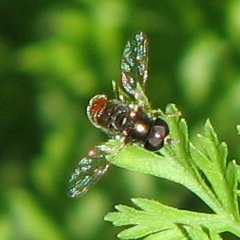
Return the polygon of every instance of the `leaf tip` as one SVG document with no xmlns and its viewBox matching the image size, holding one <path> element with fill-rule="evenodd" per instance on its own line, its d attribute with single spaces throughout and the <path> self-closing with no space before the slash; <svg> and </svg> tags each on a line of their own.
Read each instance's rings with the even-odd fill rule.
<svg viewBox="0 0 240 240">
<path fill-rule="evenodd" d="M 237 134 L 240 135 L 240 125 L 236 125 Z"/>
</svg>

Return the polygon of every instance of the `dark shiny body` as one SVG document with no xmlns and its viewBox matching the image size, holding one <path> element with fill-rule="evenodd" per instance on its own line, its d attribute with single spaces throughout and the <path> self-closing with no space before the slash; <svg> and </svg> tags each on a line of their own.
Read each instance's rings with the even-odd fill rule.
<svg viewBox="0 0 240 240">
<path fill-rule="evenodd" d="M 159 118 L 154 118 L 150 115 L 145 112 L 143 108 L 136 105 L 131 104 L 127 104 L 118 100 L 114 99 L 108 100 L 105 95 L 97 95 L 91 99 L 88 109 L 89 117 L 95 126 L 100 128 L 105 131 L 110 135 L 116 135 L 125 137 L 125 143 L 141 143 L 148 150 L 152 151 L 156 151 L 163 147 L 164 143 L 164 139 L 169 133 L 169 129 L 167 123 L 163 120 Z"/>
</svg>

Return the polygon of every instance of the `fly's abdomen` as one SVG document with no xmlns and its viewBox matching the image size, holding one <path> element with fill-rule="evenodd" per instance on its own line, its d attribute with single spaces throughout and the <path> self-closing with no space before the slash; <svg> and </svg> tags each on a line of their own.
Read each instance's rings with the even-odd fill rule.
<svg viewBox="0 0 240 240">
<path fill-rule="evenodd" d="M 90 120 L 93 124 L 93 125 L 106 131 L 109 133 L 122 134 L 127 127 L 129 123 L 128 122 L 128 117 L 130 109 L 129 106 L 117 100 L 109 100 L 106 95 L 96 95 L 91 99 L 87 109 L 87 113 Z"/>
</svg>

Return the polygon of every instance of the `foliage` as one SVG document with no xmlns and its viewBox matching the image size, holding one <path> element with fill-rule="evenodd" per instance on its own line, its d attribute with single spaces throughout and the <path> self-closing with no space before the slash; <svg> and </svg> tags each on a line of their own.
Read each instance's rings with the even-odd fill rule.
<svg viewBox="0 0 240 240">
<path fill-rule="evenodd" d="M 175 139 L 179 139 L 178 143 L 167 145 L 161 155 L 152 154 L 140 148 L 138 149 L 131 147 L 111 162 L 117 165 L 134 171 L 145 173 L 170 180 L 175 182 L 181 184 L 193 192 L 209 206 L 213 212 L 209 214 L 184 210 L 180 210 L 164 205 L 152 200 L 139 198 L 132 199 L 133 202 L 140 210 L 135 209 L 122 205 L 115 206 L 118 212 L 108 214 L 105 219 L 113 222 L 113 224 L 118 226 L 127 225 L 135 225 L 117 235 L 122 239 L 137 239 L 144 236 L 149 239 L 222 239 L 218 234 L 227 231 L 231 232 L 240 237 L 240 220 L 238 202 L 238 167 L 235 161 L 227 162 L 227 155 L 228 151 L 226 143 L 219 141 L 209 121 L 206 122 L 203 134 L 199 134 L 200 148 L 189 142 L 187 126 L 185 120 L 176 116 L 169 119 L 170 128 L 174 132 L 170 135 Z M 173 105 L 169 105 L 167 109 L 168 114 L 173 114 L 177 111 Z"/>
<path fill-rule="evenodd" d="M 72 170 L 79 158 L 85 156 L 88 150 L 106 138 L 88 122 L 85 112 L 89 100 L 94 94 L 105 93 L 112 97 L 111 80 L 120 78 L 120 59 L 124 45 L 131 34 L 137 30 L 143 30 L 149 38 L 150 54 L 149 64 L 150 77 L 147 86 L 147 94 L 153 105 L 162 108 L 169 102 L 175 102 L 183 112 L 183 116 L 188 120 L 193 145 L 188 145 L 192 157 L 200 159 L 198 163 L 204 166 L 205 156 L 195 143 L 201 141 L 205 146 L 209 138 L 204 135 L 197 141 L 195 132 L 201 132 L 202 120 L 210 118 L 220 138 L 228 142 L 230 158 L 240 155 L 239 140 L 235 127 L 239 123 L 240 61 L 240 27 L 239 23 L 240 5 L 238 1 L 159 1 L 155 0 L 143 1 L 102 0 L 98 2 L 89 0 L 65 1 L 41 1 L 27 0 L 10 1 L 4 0 L 0 2 L 0 112 L 0 184 L 1 188 L 0 205 L 0 239 L 84 239 L 113 239 L 117 231 L 101 219 L 117 201 L 125 204 L 131 196 L 157 199 L 171 206 L 190 209 L 194 206 L 201 211 L 201 205 L 197 205 L 184 189 L 157 178 L 113 167 L 109 171 L 88 194 L 75 201 L 67 197 L 67 183 Z M 219 176 L 212 175 L 205 181 L 209 191 L 218 194 L 213 198 L 203 188 L 200 193 L 216 214 L 217 208 L 215 199 L 222 195 L 215 186 L 207 185 Z M 220 205 L 232 211 L 236 206 L 228 203 L 235 197 L 229 193 Z M 183 140 L 175 143 L 177 149 L 166 146 L 164 154 L 168 154 L 178 149 L 181 155 Z M 215 233 L 185 227 L 185 231 L 193 235 L 197 232 L 214 237 Z M 146 155 L 143 150 L 130 147 L 121 154 L 128 154 L 132 151 Z M 222 163 L 218 168 L 234 169 L 234 162 L 227 166 Z M 194 164 L 193 175 L 202 166 Z M 144 200 L 134 200 L 141 208 Z M 164 163 L 175 163 L 176 159 L 165 161 L 161 158 Z M 221 145 L 223 158 L 225 146 Z M 171 134 L 176 133 L 173 127 Z M 171 138 L 179 139 L 177 135 Z M 210 162 L 206 167 L 211 168 Z M 203 171 L 200 176 L 207 174 Z"/>
</svg>

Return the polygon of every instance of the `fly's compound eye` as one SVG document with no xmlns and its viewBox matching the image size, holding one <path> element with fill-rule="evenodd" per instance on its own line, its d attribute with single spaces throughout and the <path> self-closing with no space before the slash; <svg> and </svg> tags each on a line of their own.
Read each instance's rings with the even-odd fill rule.
<svg viewBox="0 0 240 240">
<path fill-rule="evenodd" d="M 156 151 L 162 148 L 164 144 L 164 140 L 165 138 L 169 133 L 169 128 L 166 122 L 163 120 L 159 118 L 157 118 L 153 123 L 152 127 L 147 140 L 144 146 L 145 148 L 146 149 L 150 151 Z"/>
</svg>

